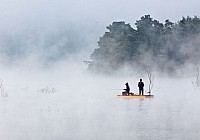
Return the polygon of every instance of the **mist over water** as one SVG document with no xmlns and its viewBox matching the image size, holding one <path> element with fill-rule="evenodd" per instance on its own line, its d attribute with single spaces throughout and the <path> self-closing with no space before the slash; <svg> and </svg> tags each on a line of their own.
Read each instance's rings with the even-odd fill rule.
<svg viewBox="0 0 200 140">
<path fill-rule="evenodd" d="M 27 1 L 23 0 L 19 2 L 1 0 L 0 11 L 0 111 L 0 139 L 5 140 L 95 140 L 120 140 L 124 139 L 129 140 L 198 140 L 200 136 L 200 123 L 199 118 L 200 112 L 198 108 L 200 106 L 199 97 L 200 99 L 199 89 L 192 84 L 196 79 L 196 71 L 189 64 L 190 74 L 182 77 L 168 77 L 155 73 L 154 86 L 152 92 L 155 96 L 153 99 L 120 99 L 115 96 L 123 91 L 118 89 L 124 89 L 127 81 L 131 88 L 131 92 L 138 93 L 137 83 L 141 77 L 145 83 L 145 92 L 148 92 L 148 76 L 144 73 L 140 73 L 128 68 L 120 72 L 113 75 L 99 75 L 86 72 L 86 65 L 82 62 L 88 59 L 93 50 L 97 47 L 97 42 L 99 38 L 106 31 L 105 27 L 115 21 L 124 20 L 132 23 L 142 15 L 147 13 L 154 14 L 153 17 L 163 20 L 169 18 L 176 21 L 182 16 L 188 15 L 192 16 L 198 14 L 199 4 L 193 1 L 181 1 L 183 8 L 177 8 L 178 1 L 173 5 L 174 1 L 162 4 L 156 0 L 152 1 L 153 5 L 148 6 L 144 0 L 135 2 L 129 0 L 125 1 L 91 1 L 51 0 Z M 169 5 L 172 10 L 169 12 Z M 163 13 L 159 11 L 168 11 Z M 178 13 L 175 9 L 179 9 Z M 138 7 L 135 6 L 137 2 Z"/>
<path fill-rule="evenodd" d="M 137 84 L 139 76 L 116 76 L 111 77 L 88 74 L 86 71 L 78 69 L 80 65 L 72 65 L 67 67 L 57 66 L 58 69 L 33 71 L 29 70 L 9 70 L 1 72 L 5 92 L 9 95 L 6 97 L 0 96 L 0 109 L 1 113 L 0 120 L 0 135 L 1 139 L 13 140 L 14 139 L 53 139 L 51 140 L 60 139 L 111 139 L 136 139 L 140 140 L 153 139 L 198 139 L 200 133 L 199 116 L 200 112 L 198 108 L 199 104 L 199 89 L 196 89 L 192 86 L 190 78 L 184 78 L 180 79 L 174 78 L 163 78 L 155 77 L 154 86 L 152 93 L 156 97 L 151 99 L 120 99 L 115 96 L 123 91 L 113 89 L 123 89 L 126 82 L 129 82 L 132 92 L 137 93 Z M 144 74 L 143 79 L 145 83 L 145 91 L 147 91 L 148 81 Z"/>
</svg>

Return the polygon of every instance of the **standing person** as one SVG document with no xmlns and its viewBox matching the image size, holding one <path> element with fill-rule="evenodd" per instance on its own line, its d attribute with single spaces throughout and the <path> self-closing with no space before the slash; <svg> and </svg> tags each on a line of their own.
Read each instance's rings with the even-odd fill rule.
<svg viewBox="0 0 200 140">
<path fill-rule="evenodd" d="M 142 92 L 142 96 L 143 95 L 144 91 L 144 83 L 143 83 L 141 78 L 139 83 L 138 81 L 139 93 L 140 96 Z"/>
<path fill-rule="evenodd" d="M 126 91 L 121 93 L 124 95 L 129 95 L 130 91 L 130 86 L 129 88 L 128 82 L 124 85 L 126 85 L 126 87 L 124 90 Z"/>
</svg>

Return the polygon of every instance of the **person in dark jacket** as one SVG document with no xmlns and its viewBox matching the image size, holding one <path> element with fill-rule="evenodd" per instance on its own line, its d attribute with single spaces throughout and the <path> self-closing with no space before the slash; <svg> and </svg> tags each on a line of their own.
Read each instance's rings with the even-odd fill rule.
<svg viewBox="0 0 200 140">
<path fill-rule="evenodd" d="M 143 96 L 144 90 L 144 83 L 143 83 L 141 78 L 139 83 L 138 81 L 139 93 L 140 96 L 142 94 Z"/>
<path fill-rule="evenodd" d="M 124 90 L 126 91 L 122 92 L 122 95 L 129 95 L 130 93 L 130 88 L 128 82 L 124 85 L 126 85 L 126 88 Z"/>
</svg>

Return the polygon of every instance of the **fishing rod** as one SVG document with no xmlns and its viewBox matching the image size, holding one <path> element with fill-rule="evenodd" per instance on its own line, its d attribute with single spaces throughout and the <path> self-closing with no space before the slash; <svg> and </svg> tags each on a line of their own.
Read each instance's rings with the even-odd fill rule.
<svg viewBox="0 0 200 140">
<path fill-rule="evenodd" d="M 126 90 L 124 89 L 107 89 L 110 90 Z"/>
</svg>

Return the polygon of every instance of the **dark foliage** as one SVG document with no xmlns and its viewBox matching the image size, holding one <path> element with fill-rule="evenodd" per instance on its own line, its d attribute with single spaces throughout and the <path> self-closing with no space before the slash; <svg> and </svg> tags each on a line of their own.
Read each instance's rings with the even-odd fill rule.
<svg viewBox="0 0 200 140">
<path fill-rule="evenodd" d="M 200 43 L 199 39 L 200 29 L 200 20 L 197 16 L 191 17 L 184 17 L 179 21 L 177 23 L 173 23 L 167 19 L 164 24 L 150 17 L 150 15 L 145 15 L 140 18 L 142 19 L 135 21 L 136 29 L 133 29 L 130 24 L 127 24 L 123 21 L 118 22 L 114 22 L 106 28 L 110 31 L 107 32 L 99 39 L 98 44 L 99 47 L 91 54 L 91 61 L 88 68 L 93 71 L 108 72 L 112 72 L 116 70 L 120 69 L 127 65 L 134 68 L 137 67 L 137 68 L 156 67 L 160 71 L 167 72 L 171 72 L 185 65 L 185 63 L 195 58 L 195 59 L 200 58 Z"/>
</svg>

